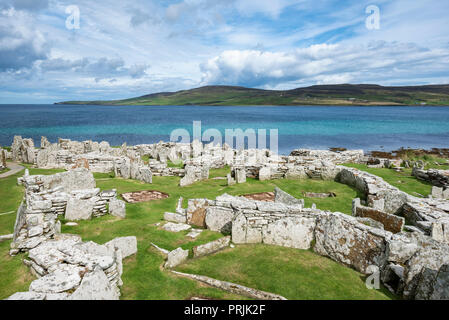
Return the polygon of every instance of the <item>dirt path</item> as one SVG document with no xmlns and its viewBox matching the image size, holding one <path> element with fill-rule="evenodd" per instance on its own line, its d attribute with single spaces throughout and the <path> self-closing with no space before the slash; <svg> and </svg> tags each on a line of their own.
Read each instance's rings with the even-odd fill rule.
<svg viewBox="0 0 449 320">
<path fill-rule="evenodd" d="M 0 174 L 0 178 L 5 178 L 13 175 L 25 169 L 24 167 L 16 163 L 7 163 L 7 166 L 10 170 L 4 173 Z"/>
</svg>

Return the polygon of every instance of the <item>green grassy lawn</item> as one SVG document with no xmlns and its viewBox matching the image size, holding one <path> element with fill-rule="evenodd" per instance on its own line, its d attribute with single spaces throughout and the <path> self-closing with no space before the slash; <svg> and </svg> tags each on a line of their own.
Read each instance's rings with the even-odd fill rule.
<svg viewBox="0 0 449 320">
<path fill-rule="evenodd" d="M 345 164 L 345 166 L 350 167 L 356 168 L 363 171 L 376 175 L 382 178 L 390 184 L 407 193 L 414 196 L 419 196 L 419 194 L 426 197 L 431 193 L 432 185 L 423 181 L 416 179 L 412 174 L 412 169 L 403 169 L 403 172 L 397 172 L 391 169 L 383 168 L 369 168 L 365 165 L 359 164 Z"/>
<path fill-rule="evenodd" d="M 0 170 L 0 174 L 5 173 L 11 170 L 9 168 L 5 168 Z"/>
<path fill-rule="evenodd" d="M 213 255 L 191 260 L 177 268 L 178 271 L 209 276 L 217 279 L 236 283 L 281 295 L 289 299 L 301 300 L 322 299 L 328 300 L 341 299 L 373 300 L 388 299 L 393 298 L 385 289 L 379 290 L 368 290 L 365 285 L 365 276 L 325 257 L 320 256 L 310 251 L 266 245 L 239 245 L 232 249 L 230 248 Z"/>
<path fill-rule="evenodd" d="M 167 199 L 135 204 L 127 204 L 127 218 L 122 220 L 108 215 L 88 221 L 82 221 L 76 227 L 62 226 L 62 232 L 81 235 L 84 241 L 91 240 L 100 243 L 104 243 L 116 237 L 135 235 L 138 240 L 138 254 L 124 260 L 122 299 L 186 299 L 192 296 L 198 296 L 222 299 L 242 299 L 242 297 L 226 293 L 220 290 L 202 285 L 194 281 L 176 276 L 161 269 L 165 258 L 151 246 L 152 242 L 165 249 L 171 250 L 181 247 L 185 249 L 220 238 L 222 234 L 205 230 L 195 241 L 185 236 L 189 232 L 172 233 L 162 230 L 155 224 L 163 222 L 164 211 L 174 211 L 178 198 L 182 196 L 186 207 L 188 199 L 205 197 L 211 199 L 224 193 L 235 195 L 272 191 L 277 186 L 301 199 L 303 192 L 333 192 L 337 194 L 337 198 L 317 199 L 306 199 L 306 207 L 316 203 L 318 208 L 347 213 L 351 213 L 351 200 L 357 196 L 357 192 L 352 188 L 332 181 L 293 180 L 260 181 L 248 178 L 247 183 L 228 187 L 226 180 L 215 180 L 211 178 L 224 176 L 229 172 L 229 168 L 210 171 L 211 179 L 182 188 L 178 186 L 180 177 L 153 177 L 153 184 L 119 178 L 113 178 L 113 174 L 95 174 L 97 186 L 103 190 L 115 188 L 120 193 L 143 190 L 157 190 L 170 194 Z M 346 288 L 336 291 L 334 298 L 330 292 L 314 290 L 311 284 L 296 292 L 289 288 L 284 295 L 290 298 L 318 298 L 323 294 L 321 298 L 364 299 L 377 298 L 376 294 L 370 291 L 363 292 L 360 286 L 363 281 L 355 271 L 337 264 L 321 273 L 324 277 L 328 272 L 336 273 L 331 280 L 322 282 L 332 292 L 337 287 Z M 24 290 L 33 279 L 22 263 L 23 255 L 8 257 L 9 242 L 0 244 L 0 287 L 0 300 L 17 291 Z M 301 258 L 292 260 L 310 265 L 310 270 L 319 269 L 322 258 L 310 253 L 303 253 L 299 250 L 276 247 L 254 246 L 254 256 L 247 252 L 248 259 L 239 259 L 242 272 L 260 268 L 259 273 L 264 271 L 259 265 L 264 257 L 275 257 L 277 251 Z M 16 180 L 20 174 L 0 180 L 0 212 L 16 211 L 23 195 L 22 187 L 16 186 Z M 307 273 L 297 272 L 292 275 L 278 273 L 279 277 L 272 277 L 271 269 L 279 267 L 275 259 L 270 262 L 266 259 L 264 266 L 272 265 L 260 279 L 266 279 L 266 283 L 254 283 L 258 289 L 270 289 L 274 279 L 291 279 L 299 276 L 297 283 L 308 277 Z M 12 233 L 16 214 L 0 216 L 0 234 Z M 63 170 L 47 170 L 30 168 L 30 174 L 52 174 Z M 319 273 L 309 275 L 319 279 Z M 235 254 L 244 249 L 239 247 Z"/>
</svg>

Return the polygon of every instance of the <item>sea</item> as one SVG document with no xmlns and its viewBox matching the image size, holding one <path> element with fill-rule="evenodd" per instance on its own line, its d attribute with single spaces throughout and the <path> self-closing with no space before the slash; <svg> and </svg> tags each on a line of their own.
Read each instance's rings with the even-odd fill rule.
<svg viewBox="0 0 449 320">
<path fill-rule="evenodd" d="M 316 149 L 342 148 L 351 149 L 362 149 L 366 151 L 391 151 L 401 148 L 449 148 L 449 107 L 413 106 L 408 107 L 364 106 L 227 106 L 110 106 L 84 105 L 14 105 L 2 104 L 0 108 L 0 146 L 10 146 L 15 135 L 34 139 L 36 146 L 39 146 L 41 136 L 46 136 L 51 142 L 55 142 L 60 138 L 68 138 L 74 140 L 108 141 L 112 146 L 118 146 L 125 142 L 129 145 L 156 143 L 160 141 L 169 141 L 174 130 L 180 130 L 189 133 L 191 140 L 197 133 L 220 132 L 224 139 L 226 131 L 240 129 L 245 132 L 266 132 L 267 146 L 270 146 L 270 136 L 277 136 L 277 149 L 280 154 L 287 154 L 292 150 L 301 148 Z M 194 122 L 197 128 L 194 133 Z M 211 141 L 202 139 L 204 143 Z"/>
</svg>

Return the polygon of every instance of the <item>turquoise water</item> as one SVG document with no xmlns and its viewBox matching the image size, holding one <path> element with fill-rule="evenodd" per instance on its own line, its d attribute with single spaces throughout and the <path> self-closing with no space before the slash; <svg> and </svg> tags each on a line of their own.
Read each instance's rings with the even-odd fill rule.
<svg viewBox="0 0 449 320">
<path fill-rule="evenodd" d="M 11 145 L 14 134 L 34 138 L 38 145 L 41 135 L 47 136 L 51 142 L 61 137 L 77 140 L 107 140 L 112 145 L 150 143 L 169 140 L 172 130 L 182 128 L 192 133 L 193 121 L 201 121 L 203 131 L 212 128 L 218 129 L 224 135 L 225 129 L 277 129 L 279 133 L 279 152 L 284 154 L 295 148 L 328 148 L 333 147 L 360 148 L 366 150 L 393 150 L 401 147 L 424 148 L 449 148 L 449 108 L 441 107 L 300 107 L 238 107 L 166 106 L 157 107 L 149 106 L 76 106 L 54 105 L 0 105 L 0 145 Z"/>
</svg>

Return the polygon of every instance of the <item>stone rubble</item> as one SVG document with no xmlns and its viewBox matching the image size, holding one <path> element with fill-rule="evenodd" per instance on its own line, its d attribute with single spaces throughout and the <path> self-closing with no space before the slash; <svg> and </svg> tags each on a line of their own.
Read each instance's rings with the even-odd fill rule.
<svg viewBox="0 0 449 320">
<path fill-rule="evenodd" d="M 100 245 L 93 242 L 82 242 L 80 236 L 62 234 L 43 242 L 28 252 L 28 258 L 23 261 L 38 278 L 31 283 L 28 292 L 14 294 L 9 299 L 65 300 L 118 300 L 120 295 L 119 287 L 123 284 L 121 278 L 122 272 L 122 259 L 137 252 L 137 243 L 135 237 L 116 238 L 104 245 Z"/>
</svg>

